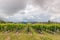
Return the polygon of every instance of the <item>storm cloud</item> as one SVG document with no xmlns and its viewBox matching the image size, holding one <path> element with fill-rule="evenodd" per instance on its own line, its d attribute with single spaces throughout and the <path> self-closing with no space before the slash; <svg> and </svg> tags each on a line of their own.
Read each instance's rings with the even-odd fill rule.
<svg viewBox="0 0 60 40">
<path fill-rule="evenodd" d="M 53 21 L 57 19 L 60 20 L 60 0 L 0 0 L 0 19 L 3 19 L 9 21 L 17 22 L 26 21 L 26 22 L 31 21 L 33 22 L 38 21 L 36 22 L 44 21 L 53 20 Z M 59 22 L 60 22 L 60 21 L 59 20 Z"/>
<path fill-rule="evenodd" d="M 26 2 L 28 1 L 24 0 L 0 0 L 0 10 L 4 11 L 2 12 L 7 14 L 10 15 L 11 15 L 15 13 L 20 10 L 24 9 L 26 5 Z"/>
</svg>

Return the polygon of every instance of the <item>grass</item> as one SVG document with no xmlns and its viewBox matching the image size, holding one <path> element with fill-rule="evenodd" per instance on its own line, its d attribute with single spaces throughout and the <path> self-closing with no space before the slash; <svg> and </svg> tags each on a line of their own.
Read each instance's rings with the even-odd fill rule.
<svg viewBox="0 0 60 40">
<path fill-rule="evenodd" d="M 4 33 L 0 33 L 0 40 L 60 40 L 60 35 L 56 34 L 52 35 L 53 34 L 44 33 L 46 34 L 39 34 L 35 33 L 37 34 L 32 34 L 20 33 L 15 33 L 11 32 L 6 34 Z"/>
</svg>

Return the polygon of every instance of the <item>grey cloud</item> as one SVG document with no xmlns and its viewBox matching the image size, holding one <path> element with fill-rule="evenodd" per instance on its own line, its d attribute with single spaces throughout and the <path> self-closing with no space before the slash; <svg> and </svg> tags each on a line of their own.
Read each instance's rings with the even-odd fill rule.
<svg viewBox="0 0 60 40">
<path fill-rule="evenodd" d="M 51 21 L 56 22 L 60 22 L 60 17 L 56 18 Z"/>
<path fill-rule="evenodd" d="M 52 17 L 52 14 L 57 14 L 58 13 L 60 14 L 60 0 L 0 0 L 0 10 L 2 10 L 3 13 L 5 13 L 6 15 L 8 15 L 8 16 L 11 15 L 11 16 L 15 15 L 15 12 L 17 14 L 19 10 L 20 11 L 20 10 L 25 10 L 26 6 L 27 6 L 27 2 L 31 2 L 31 5 L 33 5 L 34 6 L 35 5 L 35 8 L 36 6 L 39 6 L 40 8 L 38 8 L 38 10 L 41 8 L 41 10 L 37 12 L 37 11 L 35 11 L 33 10 L 33 12 L 31 11 L 31 15 L 30 16 L 32 15 L 33 16 L 35 14 L 36 15 L 35 18 L 27 19 L 27 17 L 29 18 L 29 16 L 26 17 L 26 18 L 25 17 L 24 18 L 22 17 L 22 19 L 24 21 L 25 20 L 26 21 L 27 20 L 27 21 L 34 21 L 35 20 L 35 21 L 46 21 L 50 19 L 50 16 L 49 15 L 51 14 Z M 11 21 L 20 21 L 18 19 L 14 20 L 15 18 L 14 17 L 8 18 L 8 20 L 10 19 Z M 25 12 L 19 13 L 23 15 Z M 1 20 L 2 18 L 4 19 L 3 17 L 0 17 Z M 28 9 L 30 4 L 28 4 Z M 43 15 L 38 15 L 43 13 Z M 29 15 L 30 13 L 27 14 L 25 15 Z M 40 18 L 40 19 L 36 19 L 36 18 Z M 47 15 L 45 16 L 45 14 Z M 19 15 L 19 16 L 21 16 L 21 15 Z M 31 8 L 29 9 L 30 10 Z M 36 16 L 39 16 L 39 17 Z M 0 14 L 2 14 L 0 13 Z M 48 14 L 50 14 L 48 15 Z M 55 19 L 55 20 L 57 20 Z M 37 14 L 37 15 L 36 14 Z M 17 15 L 18 16 L 18 15 Z M 19 17 L 20 18 L 20 17 Z M 6 20 L 7 20 L 7 19 Z M 60 20 L 60 19 L 59 20 Z"/>
<path fill-rule="evenodd" d="M 58 13 L 59 15 L 60 11 L 60 0 L 34 0 L 34 3 L 42 8 L 44 10 L 49 12 L 47 13 L 57 14 Z"/>
<path fill-rule="evenodd" d="M 41 5 L 39 6 L 43 7 L 47 6 L 53 2 L 53 0 L 34 0 L 34 3 L 37 5 Z"/>
<path fill-rule="evenodd" d="M 3 12 L 9 14 L 7 15 L 11 15 L 25 8 L 27 4 L 26 3 L 30 0 L 0 0 L 0 10 L 3 10 Z M 32 4 L 34 5 L 34 4 L 41 7 L 42 9 L 47 11 L 48 10 L 48 12 L 53 13 L 60 12 L 58 10 L 60 10 L 59 4 L 60 5 L 59 3 L 54 4 L 52 7 L 51 8 L 52 3 L 53 3 L 57 0 L 31 0 Z M 52 8 L 54 5 L 55 10 L 52 9 Z M 56 1 L 58 2 L 60 0 Z M 56 7 L 57 8 L 55 8 L 55 7 Z M 49 8 L 50 9 L 48 9 L 48 8 Z M 57 12 L 56 10 L 57 9 Z"/>
<path fill-rule="evenodd" d="M 3 12 L 8 14 L 9 15 L 13 13 L 15 13 L 20 10 L 25 8 L 26 4 L 27 1 L 25 0 L 0 0 L 0 10 L 3 10 Z"/>
</svg>

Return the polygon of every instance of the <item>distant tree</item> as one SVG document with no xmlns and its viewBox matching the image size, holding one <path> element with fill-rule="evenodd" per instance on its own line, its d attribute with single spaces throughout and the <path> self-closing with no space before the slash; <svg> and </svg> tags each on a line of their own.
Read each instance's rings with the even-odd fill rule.
<svg viewBox="0 0 60 40">
<path fill-rule="evenodd" d="M 52 23 L 50 22 L 52 21 L 48 20 L 48 24 Z"/>
</svg>

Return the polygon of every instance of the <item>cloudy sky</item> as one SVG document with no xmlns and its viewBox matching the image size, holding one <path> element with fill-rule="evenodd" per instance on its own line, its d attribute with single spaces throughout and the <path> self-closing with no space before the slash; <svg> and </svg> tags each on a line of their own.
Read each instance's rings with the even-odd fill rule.
<svg viewBox="0 0 60 40">
<path fill-rule="evenodd" d="M 15 22 L 45 22 L 49 20 L 53 21 L 60 22 L 60 0 L 0 0 L 0 20 L 10 21 Z"/>
</svg>

